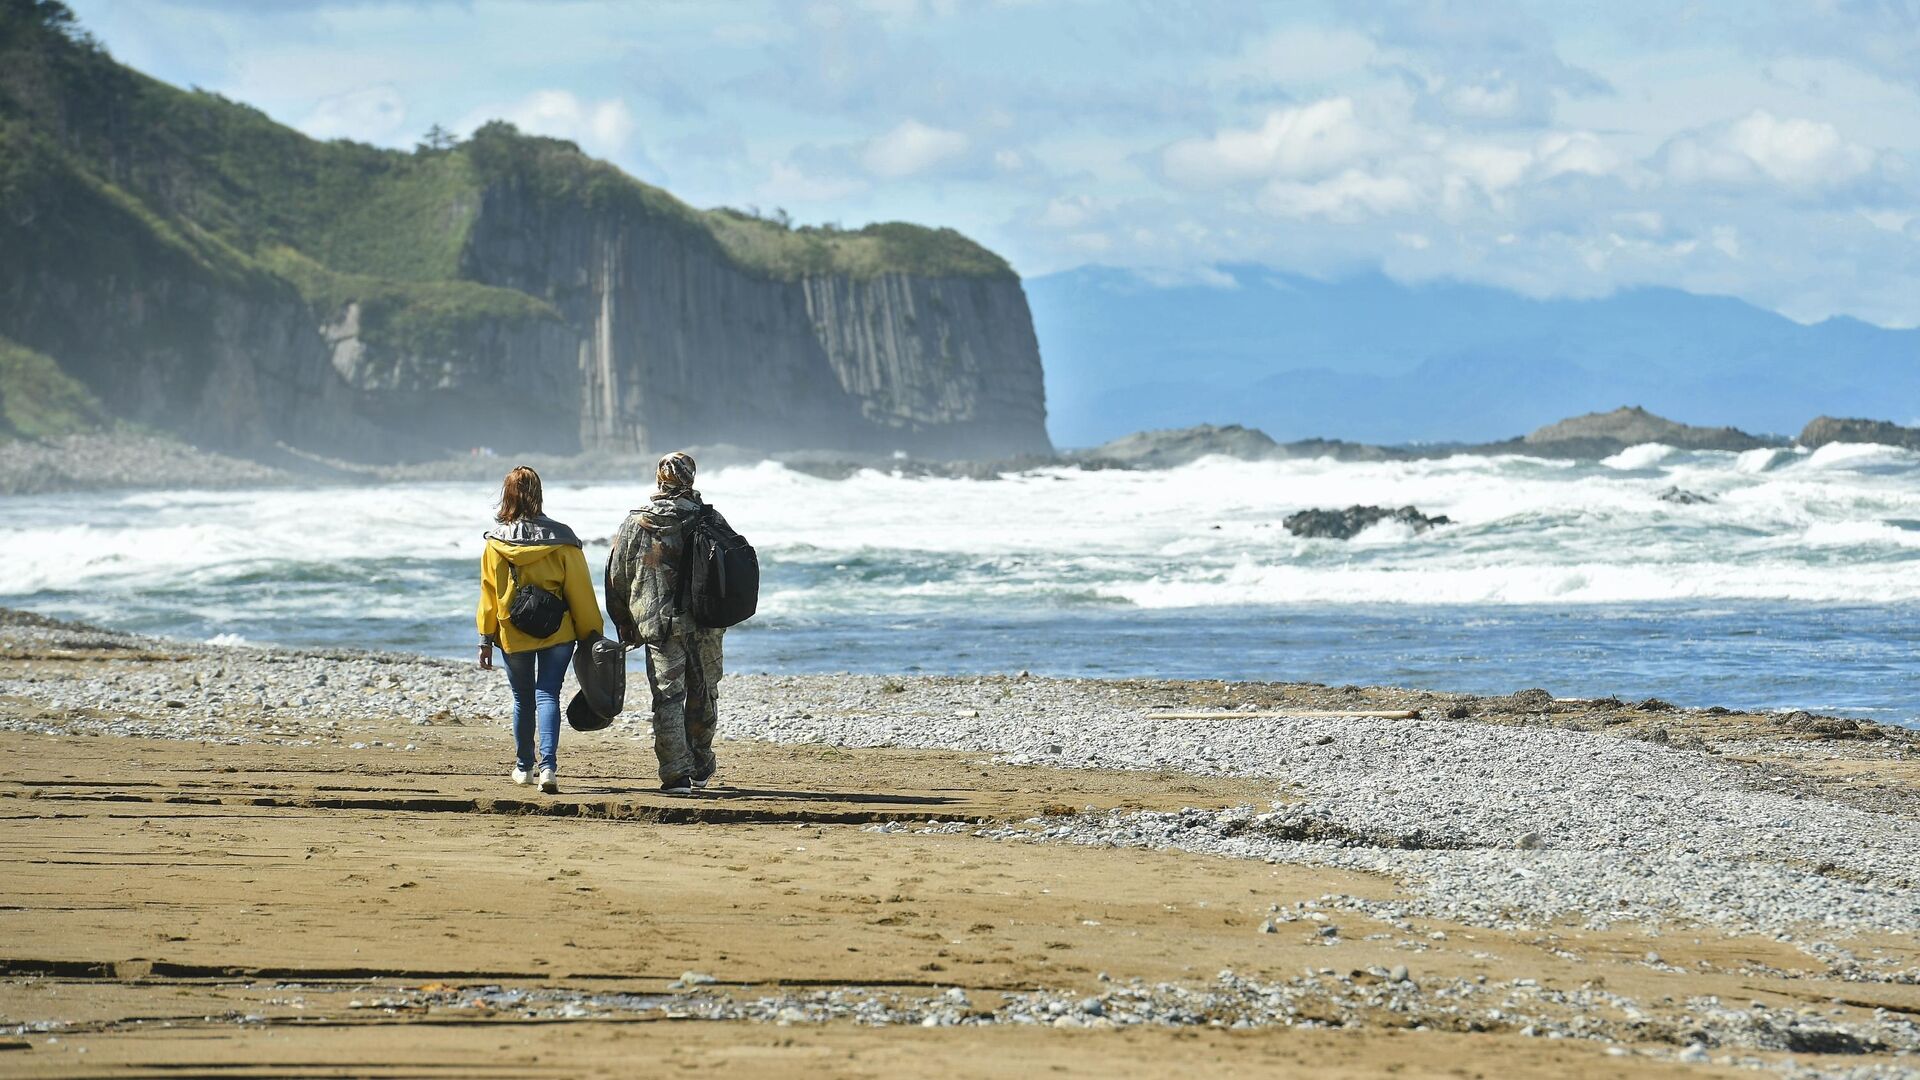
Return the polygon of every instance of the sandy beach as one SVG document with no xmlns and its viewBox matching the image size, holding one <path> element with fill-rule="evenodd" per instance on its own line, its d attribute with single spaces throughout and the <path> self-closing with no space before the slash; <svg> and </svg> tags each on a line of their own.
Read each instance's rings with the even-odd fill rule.
<svg viewBox="0 0 1920 1080">
<path fill-rule="evenodd" d="M 1920 740 L 1913 732 L 1803 714 L 1756 715 L 1522 693 L 1496 699 L 1382 688 L 1028 678 L 730 677 L 724 685 L 721 786 L 691 799 L 657 796 L 644 718 L 562 740 L 562 795 L 510 785 L 500 674 L 413 656 L 209 647 L 81 628 L 13 614 L 0 627 L 0 742 L 8 753 L 0 917 L 0 1037 L 9 1076 L 172 1075 L 189 1066 L 234 1075 L 628 1075 L 643 1067 L 834 1075 L 1210 1074 L 1379 1076 L 1910 1075 L 1920 1057 Z"/>
</svg>

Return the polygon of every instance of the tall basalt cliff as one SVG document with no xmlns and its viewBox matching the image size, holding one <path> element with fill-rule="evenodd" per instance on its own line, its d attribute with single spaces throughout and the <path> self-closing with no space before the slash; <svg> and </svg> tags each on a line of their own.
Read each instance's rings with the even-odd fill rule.
<svg viewBox="0 0 1920 1080">
<path fill-rule="evenodd" d="M 399 152 L 309 139 L 218 95 L 176 90 L 115 63 L 48 6 L 0 0 L 0 335 L 45 356 L 96 398 L 106 414 L 242 451 L 280 443 L 363 459 L 423 458 L 476 446 L 545 451 L 644 451 L 722 443 L 758 449 L 831 449 L 987 458 L 1048 451 L 1040 354 L 1021 282 L 1002 260 L 955 233 L 895 223 L 854 230 L 799 228 L 732 211 L 697 211 L 566 144 L 490 123 L 465 144 Z"/>
<path fill-rule="evenodd" d="M 461 262 L 464 277 L 544 299 L 579 336 L 579 438 L 583 447 L 625 450 L 715 442 L 762 448 L 809 447 L 956 455 L 1046 451 L 1041 365 L 1026 300 L 1016 277 L 926 276 L 888 270 L 861 277 L 830 271 L 784 278 L 741 265 L 713 235 L 642 205 L 600 204 L 539 195 L 522 183 L 504 182 L 486 190 Z"/>
<path fill-rule="evenodd" d="M 864 281 L 841 276 L 811 278 L 802 282 L 813 327 L 841 386 L 859 399 L 862 417 L 894 439 L 906 439 L 923 451 L 963 456 L 984 446 L 1000 456 L 1051 451 L 1045 432 L 1044 390 L 1039 352 L 1025 295 L 1017 280 L 887 274 Z"/>
</svg>

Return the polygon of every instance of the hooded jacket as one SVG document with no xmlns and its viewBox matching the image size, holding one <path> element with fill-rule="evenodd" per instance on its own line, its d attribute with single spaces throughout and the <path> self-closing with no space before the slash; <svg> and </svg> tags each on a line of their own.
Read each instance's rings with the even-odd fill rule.
<svg viewBox="0 0 1920 1080">
<path fill-rule="evenodd" d="M 613 539 L 605 577 L 607 607 L 622 641 L 631 644 L 661 644 L 672 638 L 691 633 L 696 627 L 686 608 L 687 598 L 682 587 L 688 529 L 703 506 L 696 490 L 678 494 L 655 493 L 650 503 L 631 512 Z M 718 511 L 705 507 L 714 520 L 725 523 Z"/>
<path fill-rule="evenodd" d="M 569 527 L 544 516 L 504 523 L 485 533 L 486 548 L 481 561 L 481 593 L 475 618 L 481 638 L 496 642 L 508 653 L 544 648 L 603 631 L 604 623 L 579 540 Z M 557 631 L 545 639 L 535 639 L 515 628 L 507 619 L 516 570 L 520 587 L 536 586 L 564 596 L 569 610 Z"/>
</svg>

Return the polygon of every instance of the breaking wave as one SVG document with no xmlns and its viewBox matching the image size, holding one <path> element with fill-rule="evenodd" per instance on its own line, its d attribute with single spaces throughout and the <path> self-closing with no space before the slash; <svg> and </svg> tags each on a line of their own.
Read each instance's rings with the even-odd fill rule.
<svg viewBox="0 0 1920 1080">
<path fill-rule="evenodd" d="M 1166 472 L 1039 470 L 995 480 L 912 478 L 875 471 L 825 481 L 771 463 L 716 470 L 701 486 L 760 547 L 768 569 L 771 612 L 1123 603 L 1154 608 L 1303 603 L 1575 604 L 1717 599 L 1765 599 L 1840 603 L 1920 601 L 1920 454 L 1882 446 L 1831 445 L 1815 451 L 1692 452 L 1648 444 L 1594 465 L 1500 456 L 1359 464 L 1322 460 L 1246 462 L 1215 458 Z M 43 526 L 31 548 L 13 554 L 0 596 L 94 598 L 100 608 L 154 601 L 211 609 L 240 602 L 294 619 L 331 612 L 379 611 L 449 618 L 462 609 L 494 494 L 489 484 L 426 484 L 363 488 L 49 496 L 12 500 Z M 578 484 L 548 477 L 549 511 L 588 538 L 590 559 L 647 490 L 642 485 Z M 1293 510 L 1354 505 L 1413 506 L 1456 522 L 1421 534 L 1400 523 L 1381 523 L 1348 542 L 1294 538 L 1280 523 Z M 1658 498 L 1674 486 L 1712 501 L 1683 506 Z"/>
</svg>

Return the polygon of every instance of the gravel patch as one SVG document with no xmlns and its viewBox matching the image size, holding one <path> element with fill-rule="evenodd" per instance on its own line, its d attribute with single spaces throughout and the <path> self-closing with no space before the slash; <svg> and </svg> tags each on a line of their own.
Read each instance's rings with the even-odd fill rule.
<svg viewBox="0 0 1920 1080">
<path fill-rule="evenodd" d="M 1680 1016 L 1592 984 L 1569 990 L 1544 986 L 1534 979 L 1432 978 L 1398 965 L 1345 970 L 1311 966 L 1287 979 L 1254 979 L 1226 969 L 1207 983 L 1115 982 L 1102 975 L 1094 993 L 1058 991 L 1007 992 L 953 987 L 928 991 L 847 986 L 767 991 L 717 985 L 713 976 L 690 971 L 663 993 L 588 990 L 563 986 L 431 985 L 419 987 L 287 983 L 255 985 L 262 1007 L 201 1018 L 200 1024 L 243 1026 L 306 1022 L 339 1012 L 408 1019 L 426 1015 L 511 1018 L 545 1022 L 641 1017 L 732 1021 L 787 1026 L 842 1022 L 877 1027 L 1045 1026 L 1060 1029 L 1109 1030 L 1133 1027 L 1255 1029 L 1396 1028 L 1415 1031 L 1490 1032 L 1607 1043 L 1609 1055 L 1766 1069 L 1791 1077 L 1863 1080 L 1913 1075 L 1902 1061 L 1920 1052 L 1920 1025 L 1884 1010 L 1849 1018 L 1840 1008 L 1794 1008 L 1705 997 L 1689 998 Z M 22 1022 L 0 1026 L 0 1034 L 19 1036 L 75 1035 L 115 1029 L 125 1023 Z M 1836 1055 L 1888 1055 L 1894 1060 L 1852 1066 L 1757 1057 L 1761 1052 Z"/>
<path fill-rule="evenodd" d="M 780 711 L 772 699 L 728 725 L 737 734 L 774 741 L 990 751 L 1012 764 L 1172 770 L 1274 779 L 1278 801 L 1269 809 L 1082 815 L 985 834 L 1051 842 L 1164 848 L 1382 872 L 1417 884 L 1415 898 L 1376 905 L 1382 912 L 1506 928 L 1576 913 L 1594 924 L 1676 918 L 1742 932 L 1787 934 L 1807 925 L 1847 931 L 1920 927 L 1920 832 L 1910 820 L 1792 793 L 1750 789 L 1751 768 L 1693 750 L 1555 727 L 1499 726 L 1456 721 L 1333 718 L 1167 721 L 1099 696 L 1100 684 L 1082 685 L 1076 702 L 1040 686 L 932 716 Z"/>
</svg>

